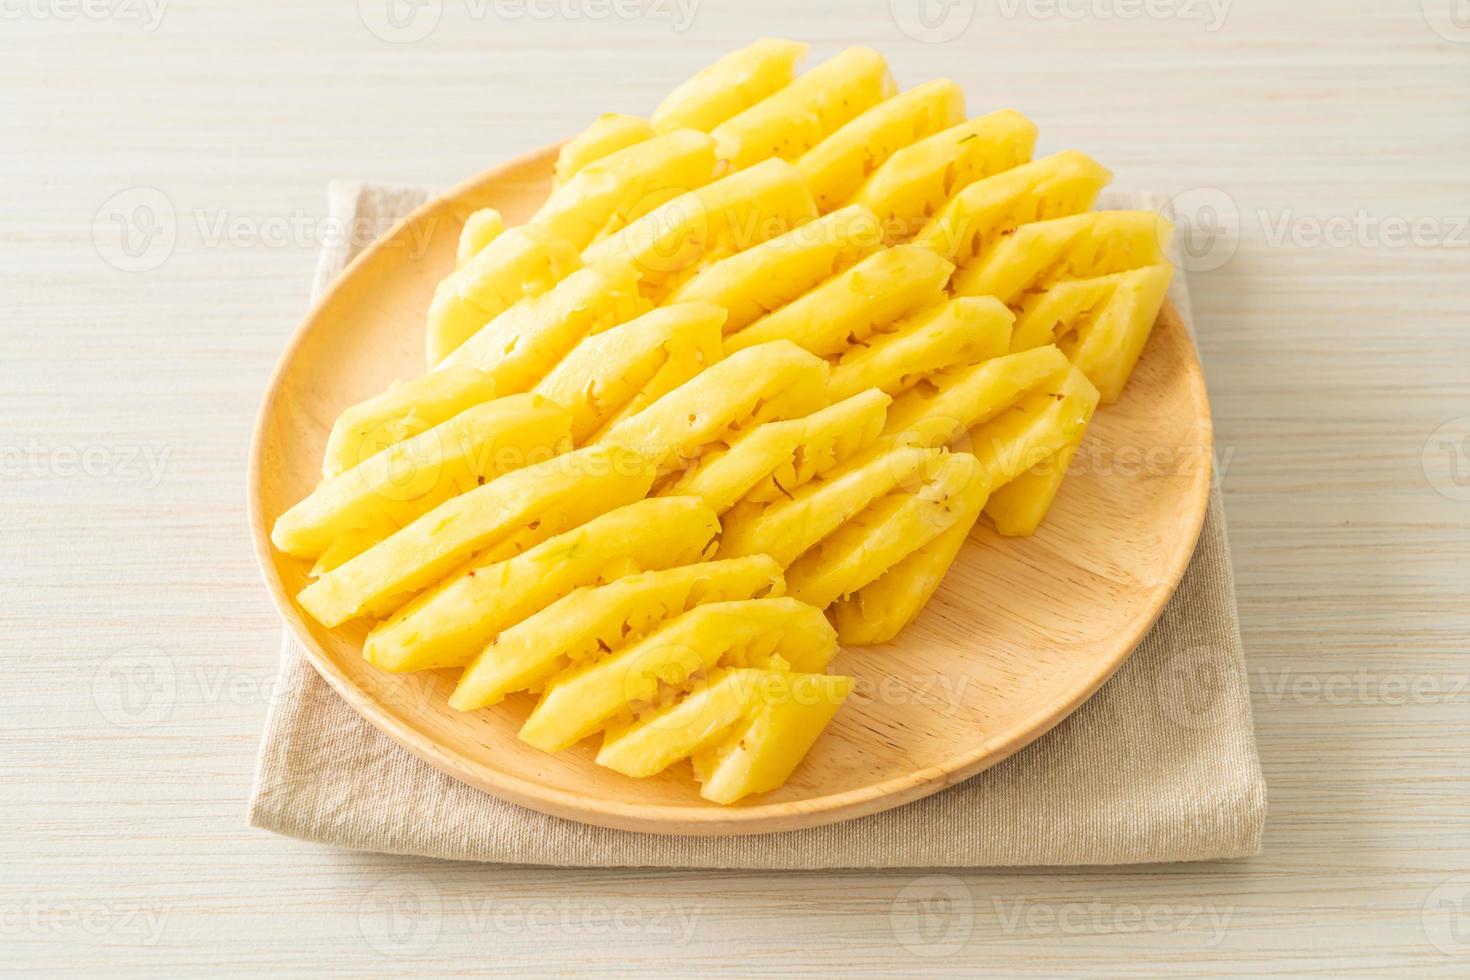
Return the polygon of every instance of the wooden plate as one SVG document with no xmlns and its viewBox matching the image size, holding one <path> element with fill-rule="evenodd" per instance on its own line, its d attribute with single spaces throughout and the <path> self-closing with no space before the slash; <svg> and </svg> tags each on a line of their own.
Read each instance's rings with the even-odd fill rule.
<svg viewBox="0 0 1470 980">
<path fill-rule="evenodd" d="M 515 735 L 531 704 L 524 698 L 468 715 L 446 706 L 457 670 L 387 675 L 362 660 L 363 624 L 327 630 L 305 615 L 293 598 L 306 582 L 307 563 L 276 554 L 267 534 L 276 517 L 314 487 L 329 426 L 343 408 L 423 369 L 423 322 L 433 287 L 452 267 L 458 231 L 469 212 L 488 205 L 501 209 L 510 225 L 528 218 L 549 191 L 553 147 L 497 167 L 418 210 L 350 265 L 290 341 L 270 383 L 255 430 L 249 477 L 250 516 L 255 547 L 271 595 L 322 676 L 370 722 L 424 760 L 472 786 L 539 811 L 608 827 L 674 834 L 758 833 L 813 826 L 872 813 L 925 796 L 1000 762 L 1057 724 L 1097 689 L 1129 655 L 1170 597 L 1192 553 L 1209 498 L 1212 431 L 1203 378 L 1186 329 L 1167 306 L 1121 402 L 1101 410 L 1044 526 L 1030 539 L 1003 539 L 982 521 L 928 608 L 892 645 L 842 650 L 831 669 L 858 677 L 856 692 L 784 788 L 729 808 L 701 802 L 686 763 L 653 779 L 634 780 L 594 766 L 591 743 L 554 756 L 522 744 Z"/>
</svg>

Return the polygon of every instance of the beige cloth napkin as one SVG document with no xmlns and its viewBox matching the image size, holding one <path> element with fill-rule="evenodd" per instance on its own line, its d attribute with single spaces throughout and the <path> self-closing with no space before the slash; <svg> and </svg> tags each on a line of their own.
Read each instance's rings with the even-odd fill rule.
<svg viewBox="0 0 1470 980">
<path fill-rule="evenodd" d="M 657 836 L 592 827 L 526 810 L 457 782 L 402 750 L 364 721 L 317 675 L 288 629 L 284 637 L 278 690 L 267 719 L 248 818 L 252 825 L 291 836 L 350 848 L 463 860 L 565 866 L 630 866 L 785 869 L 1115 864 L 1238 857 L 1259 852 L 1266 795 L 1253 738 L 1249 698 L 1223 514 L 1216 489 L 1195 555 L 1173 599 L 1147 638 L 1111 680 L 1070 718 L 1023 752 L 962 784 L 906 806 L 852 821 L 780 834 L 711 838 Z M 427 191 L 334 183 L 329 194 L 334 225 L 379 234 L 428 197 Z M 318 295 L 371 235 L 354 233 L 322 254 L 315 285 Z M 1186 322 L 1192 322 L 1181 274 L 1173 299 Z M 1152 206 L 1154 202 L 1136 197 L 1108 202 L 1114 206 Z"/>
</svg>

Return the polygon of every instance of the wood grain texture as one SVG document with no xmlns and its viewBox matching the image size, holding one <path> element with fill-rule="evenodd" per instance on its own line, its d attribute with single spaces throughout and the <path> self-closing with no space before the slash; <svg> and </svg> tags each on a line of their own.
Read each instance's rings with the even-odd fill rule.
<svg viewBox="0 0 1470 980">
<path fill-rule="evenodd" d="M 1219 25 L 1180 16 L 1045 15 L 1045 7 L 977 2 L 969 27 L 947 43 L 918 43 L 896 28 L 889 3 L 702 2 L 682 33 L 666 20 L 475 17 L 487 7 L 445 0 L 437 30 L 414 44 L 389 44 L 368 31 L 356 4 L 175 0 L 154 32 L 124 20 L 7 15 L 0 32 L 0 275 L 3 616 L 8 672 L 0 691 L 0 808 L 10 829 L 0 846 L 0 969 L 194 974 L 212 966 L 279 973 L 658 971 L 686 975 L 1262 974 L 1463 976 L 1466 965 L 1463 877 L 1470 870 L 1469 503 L 1438 430 L 1470 415 L 1464 218 L 1470 211 L 1470 48 L 1436 34 L 1419 3 L 1235 0 Z M 1190 276 L 1214 417 L 1271 813 L 1262 857 L 1205 867 L 797 875 L 576 871 L 478 867 L 336 852 L 244 829 L 243 811 L 278 648 L 279 623 L 259 585 L 243 516 L 245 443 L 270 367 L 305 306 L 328 178 L 357 177 L 445 185 L 574 130 L 603 107 L 645 111 L 673 81 L 758 33 L 811 38 L 818 56 L 855 42 L 881 47 L 905 85 L 943 73 L 964 84 L 974 106 L 1016 105 L 1042 126 L 1042 153 L 1076 144 L 1110 165 L 1120 187 L 1222 191 L 1237 217 L 1218 241 L 1229 260 Z M 136 187 L 157 188 L 172 209 L 173 249 L 155 268 L 129 273 L 114 267 L 109 198 Z M 1389 222 L 1421 220 L 1430 233 L 1396 243 Z M 1346 237 L 1314 236 L 1347 220 Z"/>
</svg>

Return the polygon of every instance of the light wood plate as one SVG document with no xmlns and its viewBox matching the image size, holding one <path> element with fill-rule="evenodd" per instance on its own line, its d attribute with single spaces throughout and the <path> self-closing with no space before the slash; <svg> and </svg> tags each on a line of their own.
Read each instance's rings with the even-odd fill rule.
<svg viewBox="0 0 1470 980">
<path fill-rule="evenodd" d="M 254 434 L 249 477 L 250 517 L 255 548 L 273 599 L 323 677 L 372 724 L 431 765 L 490 793 L 545 813 L 615 828 L 678 834 L 760 833 L 813 826 L 872 813 L 930 794 L 1004 760 L 1057 724 L 1093 693 L 1129 655 L 1170 598 L 1190 558 L 1204 517 L 1209 492 L 1212 431 L 1203 377 L 1187 332 L 1171 306 L 1166 308 L 1121 402 L 1101 410 L 1046 522 L 1032 538 L 1005 539 L 981 522 L 928 608 L 893 644 L 842 650 L 831 669 L 858 678 L 857 690 L 784 788 L 728 808 L 700 801 L 687 762 L 653 779 L 636 780 L 596 767 L 592 742 L 554 756 L 522 744 L 515 735 L 531 704 L 525 696 L 474 714 L 458 713 L 446 704 L 457 670 L 390 676 L 361 659 L 364 624 L 327 630 L 305 615 L 293 598 L 306 582 L 307 563 L 274 552 L 267 533 L 275 518 L 315 486 L 329 426 L 343 408 L 423 369 L 423 323 L 435 284 L 452 268 L 458 231 L 470 211 L 494 205 L 511 225 L 528 218 L 548 192 L 555 148 L 547 148 L 493 169 L 417 210 L 350 265 L 292 338 L 269 385 Z"/>
</svg>

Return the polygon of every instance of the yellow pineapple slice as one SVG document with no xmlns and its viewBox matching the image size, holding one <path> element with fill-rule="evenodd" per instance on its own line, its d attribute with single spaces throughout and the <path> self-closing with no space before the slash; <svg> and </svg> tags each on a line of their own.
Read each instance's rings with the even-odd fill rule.
<svg viewBox="0 0 1470 980">
<path fill-rule="evenodd" d="M 661 133 L 686 127 L 708 133 L 727 120 L 789 85 L 796 76 L 796 69 L 808 49 L 807 44 L 785 40 L 764 38 L 725 56 L 702 70 L 672 91 L 660 104 L 652 116 L 653 127 Z"/>
<path fill-rule="evenodd" d="M 443 280 L 436 289 L 428 314 L 426 332 L 426 350 L 429 367 L 439 364 L 475 333 L 517 303 L 528 298 L 541 296 L 582 265 L 576 247 L 540 227 L 524 226 L 500 234 L 462 266 Z"/>
<path fill-rule="evenodd" d="M 851 690 L 852 679 L 783 671 L 739 668 L 719 672 L 679 701 L 667 707 L 647 712 L 626 728 L 610 729 L 596 758 L 597 763 L 631 777 L 651 777 L 681 759 L 715 749 L 700 768 L 713 780 L 716 770 L 714 763 L 726 755 L 717 748 L 739 740 L 738 731 L 764 706 L 802 706 L 826 724 Z M 788 745 L 761 743 L 762 768 L 750 772 L 759 785 L 767 785 L 776 772 L 785 769 L 788 775 L 810 746 L 806 726 L 789 728 L 787 723 L 771 733 L 777 737 L 786 730 L 799 737 Z M 728 799 L 738 786 L 743 759 L 710 791 Z M 797 757 L 794 761 L 785 756 L 788 752 Z"/>
<path fill-rule="evenodd" d="M 579 252 L 600 237 L 617 232 L 630 223 L 675 196 L 699 188 L 714 178 L 716 164 L 713 139 L 706 134 L 686 129 L 657 136 L 612 153 L 584 167 L 572 178 L 554 191 L 529 222 L 568 243 Z"/>
<path fill-rule="evenodd" d="M 877 388 L 894 397 L 910 388 L 921 379 L 946 368 L 968 364 L 1005 354 L 1010 348 L 1013 314 L 1002 304 L 992 298 L 961 297 L 932 306 L 905 321 L 889 332 L 875 336 L 868 345 L 854 347 L 844 353 L 833 368 L 828 392 L 833 399 L 846 398 L 864 389 Z"/>
<path fill-rule="evenodd" d="M 821 672 L 836 652 L 835 632 L 819 609 L 786 597 L 704 603 L 670 620 L 636 643 L 597 661 L 588 662 L 553 679 L 518 734 L 523 741 L 546 751 L 559 751 L 599 731 L 618 716 L 657 699 L 661 693 L 682 689 L 694 678 L 719 666 L 760 668 L 770 665 L 775 657 L 803 672 Z"/>
<path fill-rule="evenodd" d="M 646 635 L 661 622 L 704 603 L 778 596 L 785 590 L 780 568 L 768 556 L 758 555 L 732 560 L 704 562 L 629 575 L 604 585 L 579 588 L 500 634 L 466 669 L 449 701 L 457 710 L 472 710 L 493 704 L 516 691 L 539 690 L 548 679 L 574 666 L 617 651 Z"/>
<path fill-rule="evenodd" d="M 882 243 L 882 233 L 875 217 L 866 208 L 855 206 L 839 210 L 710 265 L 669 293 L 669 302 L 702 300 L 718 304 L 730 310 L 724 331 L 732 333 L 802 296 L 814 287 L 876 251 Z"/>
<path fill-rule="evenodd" d="M 795 160 L 856 116 L 894 94 L 896 89 L 883 56 L 870 48 L 856 47 L 847 49 L 712 129 L 720 159 L 740 170 L 772 157 L 790 161 Z"/>
<path fill-rule="evenodd" d="M 321 576 L 297 596 L 304 610 L 330 629 L 362 614 L 386 614 L 472 557 L 509 543 L 532 545 L 614 508 L 646 496 L 655 473 L 651 465 L 621 447 L 590 446 L 509 473 L 443 503 L 359 555 Z"/>
<path fill-rule="evenodd" d="M 740 331 L 725 337 L 726 353 L 775 340 L 788 340 L 819 356 L 836 356 L 905 316 L 940 300 L 953 266 L 930 250 L 910 246 L 899 246 L 881 250 Z"/>
<path fill-rule="evenodd" d="M 1174 268 L 1170 264 L 1159 264 L 1090 279 L 1064 281 L 1026 299 L 1019 314 L 1013 348 L 1019 350 L 1046 343 L 1056 343 L 1099 389 L 1103 404 L 1116 403 L 1140 355 L 1165 299 Z"/>
<path fill-rule="evenodd" d="M 799 674 L 779 676 L 790 687 L 779 696 L 759 700 L 747 707 L 744 717 L 721 741 L 695 752 L 692 758 L 695 775 L 701 786 L 701 796 L 715 803 L 731 804 L 750 794 L 770 791 L 784 784 L 824 730 L 853 689 L 854 678 L 833 675 Z"/>
<path fill-rule="evenodd" d="M 680 478 L 667 492 L 698 495 L 718 513 L 723 513 L 743 497 L 763 502 L 777 499 L 831 470 L 877 440 L 883 429 L 889 397 L 879 390 L 865 390 L 804 417 L 766 423 L 744 434 L 723 452 L 707 453 L 703 461 Z"/>
<path fill-rule="evenodd" d="M 498 391 L 493 377 L 474 368 L 459 368 L 435 372 L 417 379 L 395 382 L 383 393 L 349 407 L 336 420 L 330 433 L 323 461 L 323 477 L 330 479 L 358 465 L 385 449 L 458 415 L 473 406 L 495 398 Z"/>
<path fill-rule="evenodd" d="M 475 564 L 414 599 L 367 635 L 363 655 L 378 667 L 397 672 L 467 664 L 501 632 L 580 587 L 604 583 L 639 568 L 659 569 L 698 561 L 719 527 L 715 514 L 695 497 L 648 498 L 607 512 L 506 560 Z"/>
<path fill-rule="evenodd" d="M 1000 534 L 1007 536 L 1027 536 L 1034 533 L 1048 511 L 1056 495 L 1085 434 L 1085 430 L 1079 432 L 1063 449 L 1047 457 L 1039 463 L 995 491 L 985 505 L 985 513 L 991 518 Z"/>
<path fill-rule="evenodd" d="M 658 298 L 679 279 L 695 274 L 703 265 L 729 254 L 760 244 L 816 217 L 815 205 L 801 173 L 784 161 L 770 160 L 671 199 L 615 233 L 590 245 L 581 255 L 586 264 L 609 261 L 633 262 L 642 277 L 641 287 L 645 295 Z"/>
<path fill-rule="evenodd" d="M 965 118 L 964 95 L 959 85 L 947 78 L 926 83 L 878 104 L 848 122 L 799 158 L 796 163 L 811 185 L 819 210 L 827 212 L 846 204 L 872 173 L 897 151 L 927 137 L 963 122 Z"/>
<path fill-rule="evenodd" d="M 622 445 L 657 462 L 662 473 L 681 471 L 700 458 L 705 448 L 769 420 L 805 415 L 826 402 L 827 364 L 790 343 L 778 342 L 744 350 L 717 363 L 639 412 L 613 425 L 602 438 L 601 442 Z"/>
<path fill-rule="evenodd" d="M 529 393 L 480 404 L 420 434 L 399 443 L 320 485 L 276 520 L 272 529 L 272 542 L 279 550 L 297 557 L 316 558 L 339 536 L 350 533 L 366 547 L 445 501 L 503 473 L 549 457 L 567 448 L 571 418 L 558 404 Z"/>
<path fill-rule="evenodd" d="M 964 501 L 964 509 L 958 513 L 953 526 L 897 563 L 872 582 L 834 603 L 829 610 L 841 643 L 851 645 L 869 645 L 891 641 L 927 605 L 966 541 L 986 501 L 972 497 Z"/>
<path fill-rule="evenodd" d="M 554 168 L 555 186 L 559 187 L 569 181 L 585 167 L 614 153 L 652 138 L 655 131 L 648 121 L 638 117 L 615 113 L 607 113 L 600 116 L 589 126 L 561 147 Z"/>
<path fill-rule="evenodd" d="M 1152 211 L 1098 211 L 1022 225 L 983 254 L 979 260 L 956 274 L 951 288 L 959 295 L 993 295 L 1013 307 L 1022 301 L 1024 292 L 1042 290 L 1062 280 L 1085 279 L 1167 262 L 1165 251 L 1172 233 L 1172 225 Z"/>
<path fill-rule="evenodd" d="M 931 447 L 950 445 L 967 438 L 968 430 L 993 418 L 1048 381 L 1060 378 L 1068 369 L 1067 359 L 1054 345 L 995 358 L 970 366 L 949 369 L 931 376 L 896 398 L 888 413 L 884 437 L 897 443 Z"/>
<path fill-rule="evenodd" d="M 571 414 L 571 436 L 576 445 L 583 444 L 617 419 L 630 415 L 701 372 L 721 357 L 721 327 L 726 311 L 709 303 L 684 303 L 656 309 L 637 318 L 584 340 L 534 388 L 536 392 L 565 407 Z"/>
<path fill-rule="evenodd" d="M 461 230 L 457 246 L 456 261 L 456 268 L 462 268 L 492 241 L 505 231 L 505 224 L 499 211 L 493 208 L 485 208 L 473 212 L 467 219 Z"/>
<path fill-rule="evenodd" d="M 934 249 L 963 269 L 971 265 L 1003 237 L 1025 224 L 1074 215 L 1088 210 L 1112 176 L 1110 172 L 1084 153 L 1070 149 L 973 182 L 953 196 L 913 239 L 913 243 Z"/>
<path fill-rule="evenodd" d="M 723 558 L 765 553 L 785 567 L 867 507 L 896 490 L 923 482 L 927 471 L 944 462 L 942 450 L 911 446 L 894 446 L 880 452 L 865 454 L 801 487 L 786 498 L 767 505 L 755 502 L 743 503 L 725 514 L 718 555 Z"/>
<path fill-rule="evenodd" d="M 985 470 L 976 458 L 964 452 L 945 455 L 915 490 L 886 495 L 843 524 L 790 565 L 787 571 L 789 595 L 822 608 L 868 585 L 906 557 L 967 519 L 971 525 L 990 489 Z"/>
<path fill-rule="evenodd" d="M 1049 458 L 1079 441 L 1099 401 L 1099 392 L 1076 366 L 1068 365 L 1067 369 L 1048 378 L 1044 384 L 989 421 L 972 429 L 970 433 L 971 450 L 980 462 L 986 485 L 994 491 Z"/>
<path fill-rule="evenodd" d="M 883 225 L 888 242 L 906 242 L 922 228 L 950 197 L 971 183 L 1029 161 L 1037 134 L 1034 124 L 1014 110 L 1004 110 L 961 123 L 895 152 L 858 190 L 851 201 L 869 206 Z"/>
<path fill-rule="evenodd" d="M 502 395 L 533 389 L 582 339 L 631 320 L 652 307 L 638 292 L 638 272 L 628 263 L 608 263 L 588 266 L 569 275 L 547 293 L 516 304 L 479 331 L 442 363 L 441 367 L 473 367 L 490 374 Z"/>
</svg>

